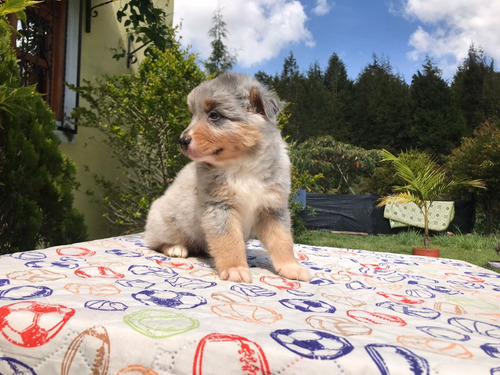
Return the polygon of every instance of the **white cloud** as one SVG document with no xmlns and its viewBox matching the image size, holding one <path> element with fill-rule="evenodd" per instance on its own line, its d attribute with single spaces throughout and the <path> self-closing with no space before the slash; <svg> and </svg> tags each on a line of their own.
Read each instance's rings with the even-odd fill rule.
<svg viewBox="0 0 500 375">
<path fill-rule="evenodd" d="M 222 2 L 222 16 L 227 25 L 229 35 L 227 45 L 231 51 L 236 51 L 239 64 L 244 67 L 248 67 L 276 57 L 282 49 L 293 43 L 303 43 L 308 46 L 314 46 L 314 40 L 306 25 L 308 18 L 300 1 L 296 0 L 229 0 Z M 182 24 L 180 32 L 183 44 L 192 46 L 202 59 L 207 59 L 211 52 L 210 39 L 207 34 L 212 25 L 211 20 L 213 13 L 217 6 L 217 0 L 186 0 L 174 2 L 174 24 Z M 319 6 L 327 1 L 318 0 Z"/>
<path fill-rule="evenodd" d="M 500 61 L 500 23 L 498 19 L 500 12 L 500 0 L 443 0 L 439 1 L 431 0 L 405 0 L 405 14 L 409 17 L 419 21 L 423 24 L 410 36 L 409 45 L 414 49 L 407 55 L 412 59 L 416 60 L 426 55 L 436 58 L 439 65 L 443 64 L 443 72 L 455 70 L 456 66 L 461 63 L 467 54 L 469 47 L 473 42 L 476 47 L 482 47 L 485 53 L 496 61 Z"/>
<path fill-rule="evenodd" d="M 322 16 L 328 14 L 331 8 L 328 4 L 328 1 L 326 0 L 317 0 L 316 3 L 316 7 L 312 10 L 313 14 L 320 16 Z"/>
</svg>

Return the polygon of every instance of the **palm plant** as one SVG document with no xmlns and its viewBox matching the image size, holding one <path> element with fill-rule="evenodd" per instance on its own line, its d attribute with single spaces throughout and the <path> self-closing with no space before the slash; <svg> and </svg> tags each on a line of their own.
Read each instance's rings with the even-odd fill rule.
<svg viewBox="0 0 500 375">
<path fill-rule="evenodd" d="M 433 203 L 445 193 L 453 188 L 460 186 L 466 186 L 480 188 L 485 188 L 484 183 L 480 180 L 448 180 L 443 167 L 438 165 L 434 160 L 424 154 L 419 154 L 415 152 L 404 152 L 397 156 L 392 154 L 386 150 L 381 150 L 382 161 L 392 162 L 396 175 L 402 179 L 406 184 L 402 186 L 394 186 L 395 195 L 386 196 L 381 198 L 378 207 L 384 206 L 389 203 L 413 203 L 419 208 L 423 215 L 424 219 L 424 247 L 429 249 L 429 211 Z"/>
</svg>

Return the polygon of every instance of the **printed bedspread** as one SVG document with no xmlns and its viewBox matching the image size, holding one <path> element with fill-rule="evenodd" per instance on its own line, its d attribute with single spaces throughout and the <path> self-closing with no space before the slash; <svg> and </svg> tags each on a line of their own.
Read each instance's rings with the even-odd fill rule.
<svg viewBox="0 0 500 375">
<path fill-rule="evenodd" d="M 500 374 L 500 275 L 464 262 L 353 250 L 295 245 L 297 258 L 313 272 L 315 278 L 309 283 L 286 280 L 274 274 L 268 256 L 258 241 L 248 243 L 249 262 L 252 267 L 253 284 L 242 284 L 219 281 L 209 259 L 196 258 L 180 259 L 168 258 L 145 247 L 139 234 L 0 256 L 0 374 L 97 374 L 108 375 L 203 374 L 463 374 Z"/>
</svg>

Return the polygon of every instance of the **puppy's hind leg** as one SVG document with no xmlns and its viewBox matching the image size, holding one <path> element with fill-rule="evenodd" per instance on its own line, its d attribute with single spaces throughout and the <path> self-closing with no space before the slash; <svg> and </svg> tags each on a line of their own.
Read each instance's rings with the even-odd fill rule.
<svg viewBox="0 0 500 375">
<path fill-rule="evenodd" d="M 293 238 L 288 223 L 285 223 L 279 218 L 285 214 L 288 215 L 288 209 L 281 213 L 268 211 L 261 213 L 255 229 L 258 238 L 268 251 L 277 273 L 289 279 L 305 281 L 310 281 L 312 277 L 309 270 L 301 266 L 295 258 L 293 250 Z"/>
</svg>

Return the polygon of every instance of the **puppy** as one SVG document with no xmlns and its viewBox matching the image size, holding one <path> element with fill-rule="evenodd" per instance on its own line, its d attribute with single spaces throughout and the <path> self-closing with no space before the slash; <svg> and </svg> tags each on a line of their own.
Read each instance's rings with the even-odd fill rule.
<svg viewBox="0 0 500 375">
<path fill-rule="evenodd" d="M 290 164 L 285 143 L 276 124 L 282 105 L 274 94 L 252 77 L 240 74 L 225 73 L 196 87 L 188 96 L 187 101 L 193 119 L 180 137 L 181 151 L 193 161 L 181 170 L 175 180 L 162 197 L 152 203 L 145 228 L 145 239 L 148 246 L 172 257 L 184 257 L 208 253 L 213 257 L 220 279 L 248 283 L 252 281 L 246 255 L 246 241 L 256 236 L 268 251 L 276 271 L 286 278 L 307 281 L 311 279 L 309 271 L 301 267 L 294 256 L 288 200 L 290 189 Z"/>
</svg>

